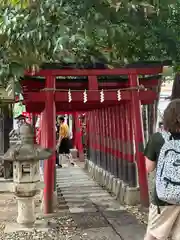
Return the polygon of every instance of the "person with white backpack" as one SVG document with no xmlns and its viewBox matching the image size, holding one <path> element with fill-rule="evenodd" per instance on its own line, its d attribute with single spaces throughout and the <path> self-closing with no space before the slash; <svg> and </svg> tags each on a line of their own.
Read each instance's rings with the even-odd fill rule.
<svg viewBox="0 0 180 240">
<path fill-rule="evenodd" d="M 176 99 L 171 101 L 164 112 L 163 120 L 164 130 L 153 134 L 147 144 L 144 154 L 146 158 L 146 169 L 148 173 L 156 170 L 155 184 L 154 189 L 154 193 L 152 197 L 152 201 L 149 208 L 149 216 L 147 230 L 144 240 L 165 240 L 169 239 L 174 240 L 180 240 L 180 99 Z"/>
</svg>

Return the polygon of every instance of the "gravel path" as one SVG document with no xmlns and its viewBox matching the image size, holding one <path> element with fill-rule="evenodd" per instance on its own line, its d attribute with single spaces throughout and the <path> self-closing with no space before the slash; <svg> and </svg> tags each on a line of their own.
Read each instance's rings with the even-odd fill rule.
<svg viewBox="0 0 180 240">
<path fill-rule="evenodd" d="M 56 240 L 60 239 L 63 240 L 72 239 L 73 236 L 75 236 L 80 233 L 75 225 L 74 221 L 73 220 L 70 216 L 66 216 L 62 217 L 54 218 L 53 221 L 56 225 L 57 227 L 52 228 L 52 229 L 47 232 L 43 232 L 36 229 L 32 229 L 34 230 L 31 232 L 23 232 L 10 233 L 6 234 L 2 232 L 1 233 L 0 239 L 3 240 L 34 240 L 38 239 L 43 240 L 49 240 L 51 239 Z"/>
</svg>

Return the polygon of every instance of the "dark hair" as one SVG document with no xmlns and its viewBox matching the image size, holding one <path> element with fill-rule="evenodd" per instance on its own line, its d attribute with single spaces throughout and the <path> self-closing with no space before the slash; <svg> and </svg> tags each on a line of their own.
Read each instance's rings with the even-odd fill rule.
<svg viewBox="0 0 180 240">
<path fill-rule="evenodd" d="M 164 112 L 163 121 L 163 123 L 165 130 L 172 132 L 180 132 L 180 99 L 175 99 L 170 102 Z"/>
<path fill-rule="evenodd" d="M 164 122 L 159 122 L 159 127 L 162 127 L 163 123 Z"/>
<path fill-rule="evenodd" d="M 63 122 L 65 121 L 65 118 L 62 116 L 61 117 L 60 115 L 59 120 Z"/>
</svg>

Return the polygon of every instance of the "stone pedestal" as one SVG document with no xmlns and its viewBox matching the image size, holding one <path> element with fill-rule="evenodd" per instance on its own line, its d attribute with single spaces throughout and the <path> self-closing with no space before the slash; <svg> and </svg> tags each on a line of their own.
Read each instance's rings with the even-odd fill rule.
<svg viewBox="0 0 180 240">
<path fill-rule="evenodd" d="M 49 159 L 53 152 L 52 150 L 46 148 L 42 148 L 41 146 L 34 143 L 34 134 L 32 126 L 29 124 L 23 124 L 20 129 L 20 141 L 15 146 L 11 146 L 8 150 L 4 155 L 2 159 L 5 162 L 9 163 L 13 162 L 13 182 L 9 186 L 10 192 L 13 192 L 17 198 L 18 208 L 18 212 L 17 223 L 19 226 L 17 230 L 24 228 L 33 229 L 36 219 L 35 212 L 35 207 L 34 198 L 41 189 L 43 189 L 44 185 L 41 181 L 43 180 L 42 175 L 43 171 L 40 172 L 40 165 L 39 160 Z M 8 231 L 13 230 L 17 228 L 16 226 L 10 229 L 5 229 Z"/>
<path fill-rule="evenodd" d="M 35 215 L 35 210 L 34 197 L 28 197 L 24 198 L 17 198 L 18 206 L 18 212 L 17 223 L 22 224 L 20 225 L 31 226 L 35 223 L 36 218 Z"/>
</svg>

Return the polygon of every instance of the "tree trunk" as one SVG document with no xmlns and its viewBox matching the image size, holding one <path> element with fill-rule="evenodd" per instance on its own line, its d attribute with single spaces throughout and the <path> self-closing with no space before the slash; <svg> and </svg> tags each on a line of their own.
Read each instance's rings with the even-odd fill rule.
<svg viewBox="0 0 180 240">
<path fill-rule="evenodd" d="M 0 108 L 0 145 L 0 155 L 3 156 L 4 154 L 9 148 L 10 147 L 9 134 L 13 127 L 12 109 L 9 105 L 5 105 Z M 3 175 L 6 180 L 12 176 L 12 163 L 6 162 L 4 162 L 3 167 L 4 165 L 3 170 L 1 167 L 1 175 Z"/>
</svg>

